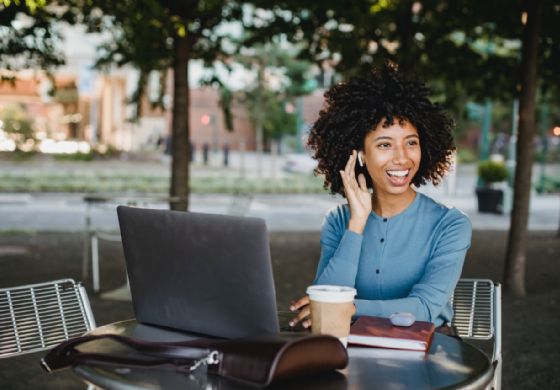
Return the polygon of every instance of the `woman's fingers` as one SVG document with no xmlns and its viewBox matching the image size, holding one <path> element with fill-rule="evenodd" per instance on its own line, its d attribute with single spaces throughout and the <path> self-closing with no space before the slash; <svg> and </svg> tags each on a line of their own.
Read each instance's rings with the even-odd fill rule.
<svg viewBox="0 0 560 390">
<path fill-rule="evenodd" d="M 300 311 L 294 318 L 289 321 L 289 327 L 293 327 L 298 323 L 303 320 L 302 325 L 303 327 L 308 328 L 311 324 L 311 320 L 308 318 L 310 314 L 310 310 L 309 306 L 304 306 Z"/>
<path fill-rule="evenodd" d="M 344 190 L 347 199 L 350 205 L 354 204 L 357 200 L 357 188 L 358 190 L 357 183 L 355 187 L 350 184 L 350 180 L 348 177 L 347 173 L 344 171 L 340 171 L 341 177 L 343 182 Z"/>
<path fill-rule="evenodd" d="M 351 178 L 351 172 L 353 168 L 353 151 L 352 153 L 349 157 L 345 166 L 344 170 L 348 178 Z"/>
<path fill-rule="evenodd" d="M 302 325 L 303 327 L 307 328 L 311 325 L 311 321 L 307 318 L 310 314 L 309 301 L 309 297 L 306 295 L 298 300 L 292 301 L 290 306 L 290 310 L 294 312 L 300 310 L 294 318 L 289 321 L 289 326 L 294 327 L 298 323 L 303 320 Z"/>
<path fill-rule="evenodd" d="M 300 308 L 309 304 L 309 297 L 306 295 L 301 298 L 295 301 L 292 301 L 290 305 L 290 311 L 296 311 L 300 309 Z"/>
<path fill-rule="evenodd" d="M 350 196 L 353 189 L 350 184 L 350 182 L 347 174 L 346 171 L 342 170 L 341 169 L 340 173 L 342 180 L 345 193 L 347 197 Z"/>
<path fill-rule="evenodd" d="M 353 150 L 350 159 L 351 159 L 350 176 L 350 177 L 354 183 L 356 179 L 355 174 L 355 169 L 357 158 L 357 151 L 355 150 Z"/>
<path fill-rule="evenodd" d="M 369 193 L 368 189 L 367 188 L 366 180 L 364 174 L 359 174 L 358 179 L 360 190 L 365 191 Z"/>
<path fill-rule="evenodd" d="M 355 166 L 357 158 L 357 153 L 354 149 L 349 157 L 344 169 L 344 172 L 346 176 L 346 182 L 347 186 L 355 191 L 357 191 L 359 187 L 355 175 Z"/>
</svg>

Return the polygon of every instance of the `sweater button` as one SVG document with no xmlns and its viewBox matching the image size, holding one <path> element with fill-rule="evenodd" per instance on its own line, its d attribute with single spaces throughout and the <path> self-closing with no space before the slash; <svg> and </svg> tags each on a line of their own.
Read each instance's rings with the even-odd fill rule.
<svg viewBox="0 0 560 390">
<path fill-rule="evenodd" d="M 381 238 L 380 242 L 383 243 L 384 242 L 384 238 Z"/>
<path fill-rule="evenodd" d="M 376 274 L 379 274 L 380 272 L 380 270 L 378 269 L 376 269 Z"/>
<path fill-rule="evenodd" d="M 387 218 L 383 218 L 383 222 L 387 222 Z"/>
</svg>

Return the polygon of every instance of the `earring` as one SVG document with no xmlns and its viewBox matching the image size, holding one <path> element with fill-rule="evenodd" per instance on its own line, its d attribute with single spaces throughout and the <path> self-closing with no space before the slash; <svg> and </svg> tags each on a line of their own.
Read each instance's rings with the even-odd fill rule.
<svg viewBox="0 0 560 390">
<path fill-rule="evenodd" d="M 361 168 L 362 167 L 364 166 L 364 164 L 362 156 L 362 152 L 360 152 L 362 151 L 358 152 L 358 162 Z"/>
</svg>

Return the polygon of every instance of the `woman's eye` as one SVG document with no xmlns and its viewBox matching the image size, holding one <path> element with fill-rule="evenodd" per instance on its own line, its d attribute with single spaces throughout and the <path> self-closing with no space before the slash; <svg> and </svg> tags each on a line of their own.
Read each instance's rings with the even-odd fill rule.
<svg viewBox="0 0 560 390">
<path fill-rule="evenodd" d="M 388 143 L 380 143 L 382 144 L 378 144 L 378 148 L 382 149 L 386 149 L 390 147 L 390 144 Z"/>
<path fill-rule="evenodd" d="M 409 140 L 409 145 L 411 146 L 415 146 L 419 144 L 417 140 L 411 140 L 410 142 Z"/>
</svg>

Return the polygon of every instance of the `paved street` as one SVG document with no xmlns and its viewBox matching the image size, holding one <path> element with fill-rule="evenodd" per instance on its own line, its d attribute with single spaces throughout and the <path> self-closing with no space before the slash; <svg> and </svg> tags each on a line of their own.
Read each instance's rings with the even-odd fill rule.
<svg viewBox="0 0 560 390">
<path fill-rule="evenodd" d="M 41 195 L 19 194 L 0 194 L 0 231 L 79 231 L 84 229 L 86 214 L 90 213 L 92 225 L 97 228 L 105 230 L 116 230 L 117 222 L 113 204 L 92 206 L 88 207 L 83 201 L 82 194 L 55 194 Z M 191 211 L 230 214 L 239 214 L 264 218 L 270 231 L 319 231 L 325 212 L 343 201 L 340 197 L 326 195 L 257 195 L 253 197 L 239 197 L 224 195 L 191 195 Z M 509 230 L 509 215 L 482 214 L 477 212 L 477 205 L 475 196 L 452 196 L 436 193 L 430 194 L 442 203 L 459 208 L 469 216 L 473 224 L 473 228 L 479 230 Z M 539 196 L 535 195 L 532 198 L 529 226 L 530 230 L 558 230 L 560 215 L 560 198 L 556 195 Z M 155 203 L 146 206 L 166 209 L 167 204 Z"/>
<path fill-rule="evenodd" d="M 88 213 L 94 227 L 105 230 L 116 230 L 115 204 L 88 206 L 83 202 L 83 194 L 13 194 L 1 193 L 0 198 L 0 231 L 78 231 L 83 230 Z M 319 231 L 325 214 L 329 209 L 344 201 L 341 197 L 335 197 L 325 194 L 315 195 L 257 195 L 250 197 L 227 195 L 203 195 L 193 194 L 190 199 L 191 211 L 245 215 L 264 218 L 270 231 Z M 470 217 L 474 228 L 478 230 L 509 230 L 509 215 L 481 214 L 477 212 L 477 203 L 474 191 L 476 180 L 476 168 L 474 164 L 462 164 L 457 167 L 456 174 L 449 177 L 440 187 L 424 186 L 421 190 L 444 204 L 457 207 Z M 161 175 L 169 175 L 169 159 L 161 156 L 150 161 L 119 160 L 99 161 L 86 163 L 46 161 L 25 163 L 3 162 L 0 166 L 0 172 L 13 172 L 19 170 L 33 171 L 38 173 L 55 171 L 72 174 L 110 171 L 130 175 L 140 172 Z M 191 166 L 191 175 L 196 176 L 227 175 L 245 175 L 255 177 L 281 177 L 289 174 L 281 169 L 290 157 L 265 155 L 260 158 L 253 153 L 246 153 L 243 157 L 232 151 L 229 168 L 220 167 L 220 157 L 216 154 L 208 167 L 197 161 Z M 555 230 L 559 228 L 560 214 L 560 195 L 540 195 L 532 193 L 529 230 Z M 546 174 L 556 177 L 560 176 L 560 167 L 556 165 L 547 165 Z M 166 208 L 166 203 L 145 205 L 149 207 Z M 540 167 L 535 165 L 533 177 L 538 177 Z"/>
</svg>

